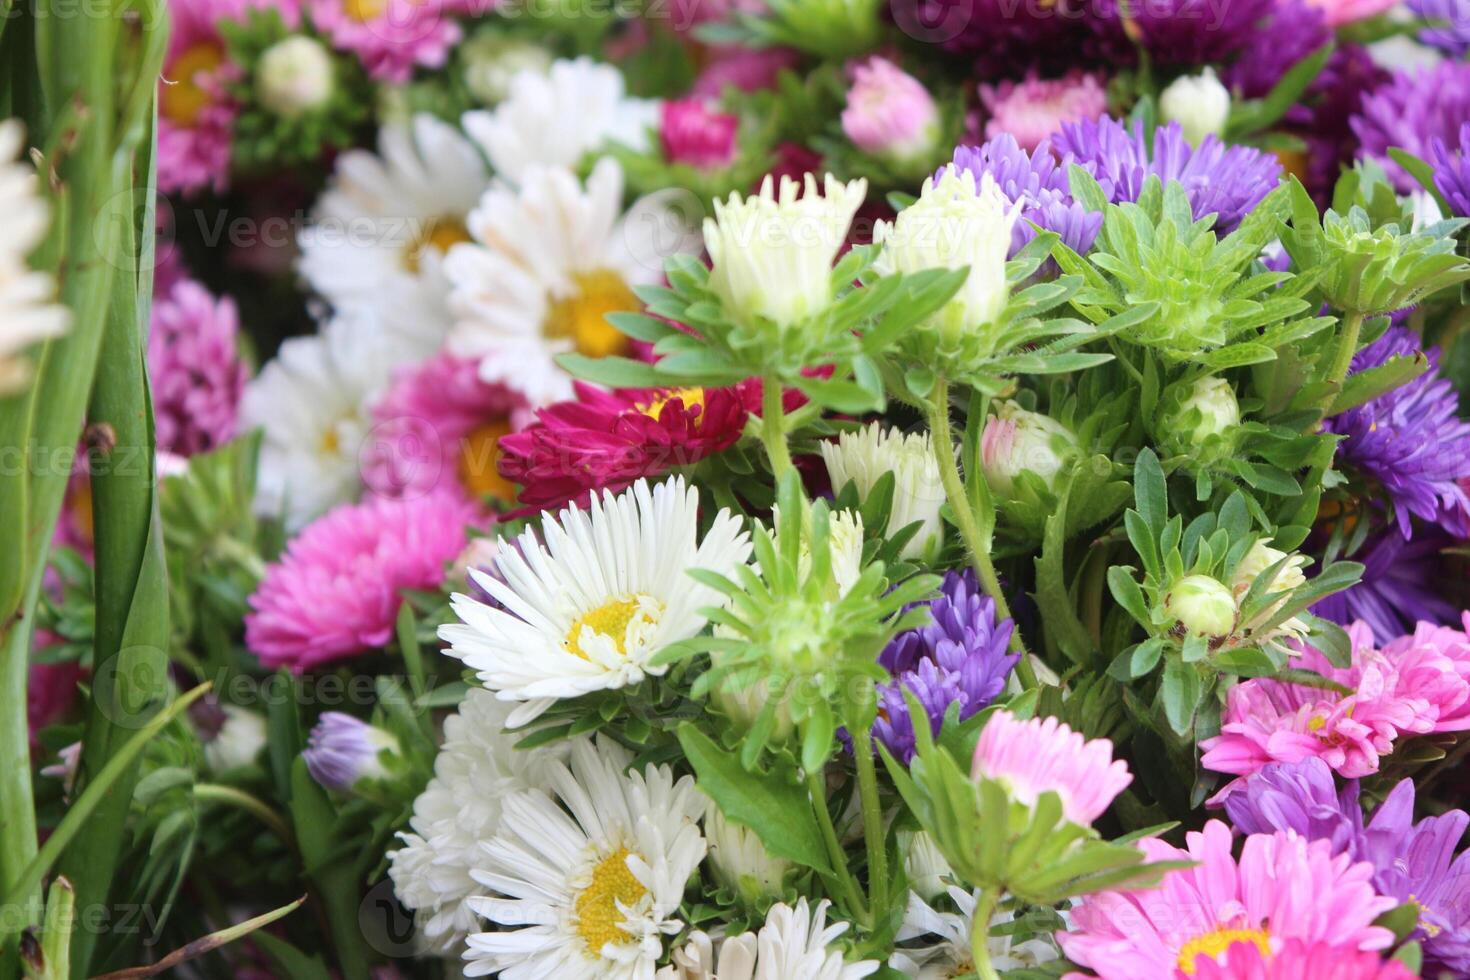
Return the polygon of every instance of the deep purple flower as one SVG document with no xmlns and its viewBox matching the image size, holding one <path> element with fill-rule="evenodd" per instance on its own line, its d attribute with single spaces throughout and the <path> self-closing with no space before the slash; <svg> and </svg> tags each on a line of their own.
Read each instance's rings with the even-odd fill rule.
<svg viewBox="0 0 1470 980">
<path fill-rule="evenodd" d="M 1408 8 L 1418 16 L 1437 23 L 1419 34 L 1419 39 L 1424 43 L 1438 48 L 1453 57 L 1462 57 L 1470 48 L 1470 0 L 1408 0 Z"/>
<path fill-rule="evenodd" d="M 1103 41 L 1103 52 L 1125 59 L 1134 51 L 1134 39 L 1145 49 L 1156 64 L 1194 66 L 1223 61 L 1249 44 L 1255 35 L 1256 27 L 1273 10 L 1274 0 L 1232 0 L 1223 4 L 1207 0 L 1150 0 L 1141 4 L 1135 0 L 1094 0 L 1090 6 L 1097 14 L 1091 21 Z"/>
<path fill-rule="evenodd" d="M 1338 852 L 1356 847 L 1363 830 L 1357 781 L 1349 781 L 1339 793 L 1331 768 L 1318 756 L 1309 756 L 1295 763 L 1272 762 L 1240 781 L 1237 786 L 1224 800 L 1224 808 L 1233 826 L 1243 834 L 1271 833 L 1289 829 L 1309 839 L 1328 839 Z"/>
<path fill-rule="evenodd" d="M 1417 378 L 1358 407 L 1336 415 L 1324 423 L 1325 430 L 1345 436 L 1338 449 L 1338 460 L 1380 484 L 1392 503 L 1400 530 L 1405 538 L 1412 536 L 1412 517 L 1458 529 L 1470 511 L 1470 499 L 1457 481 L 1470 475 L 1470 424 L 1459 417 L 1458 397 L 1451 382 L 1439 374 L 1439 349 L 1431 347 L 1426 353 L 1431 368 Z M 1354 373 L 1379 366 L 1396 356 L 1413 356 L 1419 353 L 1418 337 L 1405 327 L 1391 326 L 1383 336 L 1356 354 L 1351 365 Z"/>
<path fill-rule="evenodd" d="M 878 658 L 895 680 L 879 687 L 879 716 L 874 725 L 874 734 L 899 760 L 910 761 L 915 749 L 914 728 L 903 693 L 905 689 L 915 695 L 928 713 L 933 733 L 937 735 L 949 705 L 959 703 L 959 718 L 963 721 L 991 703 L 1003 691 L 1008 675 L 1020 656 L 1006 651 L 1014 625 L 1010 619 L 995 622 L 995 601 L 979 592 L 973 571 L 947 573 L 940 597 L 928 604 L 933 622 L 896 636 Z"/>
<path fill-rule="evenodd" d="M 1350 166 L 1358 150 L 1358 141 L 1350 122 L 1359 112 L 1366 96 L 1388 82 L 1391 75 L 1376 62 L 1364 45 L 1340 43 L 1329 58 L 1322 72 L 1308 89 L 1300 103 L 1288 110 L 1284 119 L 1294 133 L 1304 139 L 1307 145 L 1299 176 L 1320 204 L 1327 202 L 1344 167 Z"/>
<path fill-rule="evenodd" d="M 1043 140 L 1029 156 L 1009 133 L 999 135 L 978 147 L 962 146 L 955 150 L 953 162 L 958 169 L 970 172 L 978 182 L 982 175 L 989 174 L 1003 193 L 1013 202 L 1024 201 L 1021 219 L 1013 228 L 1012 255 L 1036 236 L 1032 224 L 1057 233 L 1065 244 L 1079 254 L 1085 254 L 1091 247 L 1104 219 L 1102 213 L 1089 211 L 1071 196 L 1067 167 L 1075 160 L 1064 154 L 1059 162 L 1048 140 Z"/>
<path fill-rule="evenodd" d="M 1400 192 L 1408 193 L 1419 187 L 1416 180 L 1388 156 L 1389 147 L 1399 147 L 1422 159 L 1429 159 L 1434 141 L 1452 142 L 1457 138 L 1462 125 L 1470 116 L 1470 62 L 1444 61 L 1433 67 L 1413 72 L 1400 72 L 1363 98 L 1359 113 L 1351 119 L 1351 125 L 1361 144 L 1358 157 L 1375 161 L 1384 168 Z"/>
<path fill-rule="evenodd" d="M 1227 235 L 1278 184 L 1282 168 L 1274 156 L 1251 147 L 1226 145 L 1211 134 L 1196 149 L 1185 140 L 1178 122 L 1161 127 L 1154 134 L 1151 155 L 1140 121 L 1130 131 L 1118 121 L 1106 116 L 1098 120 L 1065 125 L 1056 141 L 1058 151 L 1072 154 L 1080 165 L 1089 165 L 1114 203 L 1138 200 L 1149 175 L 1180 183 L 1186 191 L 1196 220 L 1214 212 L 1216 234 Z"/>
<path fill-rule="evenodd" d="M 1238 58 L 1222 72 L 1222 79 L 1238 96 L 1251 99 L 1264 97 L 1294 66 L 1332 39 L 1321 9 L 1302 0 L 1283 0 L 1257 27 L 1249 44 L 1244 47 Z"/>
<path fill-rule="evenodd" d="M 916 0 L 892 5 L 892 16 L 900 28 L 913 39 L 942 46 L 947 51 L 975 56 L 974 71 L 977 77 L 1018 77 L 1033 68 L 1047 75 L 1056 75 L 1076 67 L 1079 49 L 1096 47 L 1096 37 L 1089 23 L 1093 13 L 1089 0 Z"/>
<path fill-rule="evenodd" d="M 1356 553 L 1347 557 L 1364 564 L 1361 581 L 1348 589 L 1334 594 L 1314 604 L 1310 610 L 1313 614 L 1345 626 L 1361 620 L 1373 631 L 1376 642 L 1383 643 L 1412 631 L 1417 621 L 1450 622 L 1459 614 L 1457 608 L 1437 595 L 1434 584 L 1438 575 L 1438 557 L 1447 539 L 1422 535 L 1414 541 L 1407 541 L 1392 528 L 1372 538 Z"/>
<path fill-rule="evenodd" d="M 1435 168 L 1435 186 L 1443 196 L 1452 213 L 1457 216 L 1470 217 L 1470 121 L 1461 126 L 1457 150 L 1447 148 L 1445 141 L 1437 138 L 1432 143 Z"/>
</svg>

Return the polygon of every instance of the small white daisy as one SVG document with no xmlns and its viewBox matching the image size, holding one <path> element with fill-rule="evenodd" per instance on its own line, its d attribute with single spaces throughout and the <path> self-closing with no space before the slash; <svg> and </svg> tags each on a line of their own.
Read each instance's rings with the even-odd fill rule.
<svg viewBox="0 0 1470 980">
<path fill-rule="evenodd" d="M 506 385 L 538 405 L 572 398 L 571 377 L 553 362 L 556 355 L 574 351 L 594 358 L 624 353 L 628 340 L 604 319 L 607 313 L 642 309 L 632 287 L 657 281 L 662 269 L 663 238 L 675 216 L 658 208 L 640 209 L 623 218 L 623 173 L 615 160 L 602 159 L 584 185 L 567 169 L 536 169 L 515 189 L 497 181 L 467 220 L 473 243 L 455 246 L 444 265 L 453 288 L 450 303 L 454 319 L 448 347 L 459 356 L 480 358 L 483 380 Z"/>
<path fill-rule="evenodd" d="M 27 162 L 13 163 L 26 147 L 20 122 L 0 119 L 0 213 L 5 216 L 0 228 L 0 396 L 19 390 L 30 378 L 30 365 L 21 355 L 31 344 L 63 334 L 69 325 L 70 311 L 54 302 L 54 283 L 50 275 L 30 269 L 28 257 L 46 235 L 51 212 L 37 192 L 37 175 Z"/>
<path fill-rule="evenodd" d="M 895 484 L 887 529 L 891 533 L 918 522 L 921 527 L 903 548 L 903 557 L 914 558 L 929 553 L 939 545 L 942 529 L 940 511 L 945 495 L 930 436 L 928 432 L 905 434 L 876 422 L 856 431 L 842 433 L 835 442 L 824 442 L 820 448 L 833 487 L 839 490 L 851 481 L 864 500 L 885 473 L 893 473 Z"/>
<path fill-rule="evenodd" d="M 677 933 L 683 925 L 676 917 L 688 881 L 705 855 L 706 845 L 697 825 L 706 803 L 690 775 L 675 781 L 670 767 L 653 765 L 627 773 L 632 754 L 609 740 L 580 739 L 571 745 L 569 764 L 551 760 L 539 774 L 545 789 L 512 794 L 504 800 L 500 832 L 483 848 L 486 865 L 472 876 L 497 895 L 470 899 L 471 908 L 502 929 L 470 936 L 466 975 L 498 974 L 504 980 L 554 977 L 558 980 L 652 980 L 665 935 Z"/>
<path fill-rule="evenodd" d="M 427 948 L 440 955 L 457 958 L 464 954 L 466 938 L 482 926 L 465 900 L 483 891 L 469 873 L 484 862 L 481 847 L 499 831 L 503 800 L 510 794 L 535 787 L 533 768 L 544 759 L 565 756 L 565 745 L 519 752 L 515 747 L 517 736 L 505 732 L 505 722 L 511 706 L 496 699 L 490 691 L 474 688 L 468 691 L 457 712 L 445 720 L 443 745 L 435 761 L 435 775 L 414 803 L 410 832 L 398 835 L 405 846 L 389 854 L 389 873 L 397 895 L 406 907 L 416 912 L 419 935 Z"/>
<path fill-rule="evenodd" d="M 715 940 L 701 932 L 694 932 L 672 956 L 673 963 L 659 972 L 657 980 L 859 980 L 876 972 L 881 964 L 876 961 L 846 962 L 840 949 L 831 948 L 832 941 L 848 929 L 846 921 L 826 926 L 826 910 L 830 903 L 823 900 L 812 910 L 803 896 L 794 908 L 782 903 L 772 906 L 759 933 L 745 933 L 719 941 L 716 953 Z"/>
<path fill-rule="evenodd" d="M 522 183 L 533 170 L 545 167 L 574 169 L 587 153 L 615 142 L 638 151 L 648 148 L 650 132 L 658 126 L 659 102 L 626 97 L 623 74 L 614 66 L 584 58 L 555 61 L 546 72 L 530 68 L 511 77 L 506 96 L 495 109 L 466 112 L 462 120 L 466 132 L 479 143 L 499 176 L 512 183 Z"/>
<path fill-rule="evenodd" d="M 678 477 L 651 488 L 645 479 L 616 497 L 606 491 L 586 509 L 568 508 L 555 518 L 546 513 L 540 522 L 541 544 L 534 528 L 524 531 L 516 548 L 502 548 L 495 557 L 499 579 L 473 569 L 470 574 L 503 608 L 495 608 L 463 594 L 452 597 L 453 609 L 463 623 L 441 626 L 440 637 L 450 645 L 448 652 L 477 672 L 481 681 L 504 700 L 525 701 L 508 722 L 514 728 L 537 718 L 555 700 L 638 683 L 646 675 L 661 675 L 668 668 L 650 666 L 649 659 L 670 644 L 696 635 L 707 623 L 697 610 L 721 604 L 722 594 L 692 579 L 686 572 L 695 567 L 728 575 L 748 558 L 752 546 L 739 518 L 722 509 L 702 542 L 698 540 L 699 493 Z"/>
<path fill-rule="evenodd" d="M 393 368 L 400 362 L 401 349 L 371 318 L 334 319 L 319 334 L 286 340 L 277 354 L 246 387 L 241 404 L 242 427 L 263 429 L 256 505 L 261 515 L 282 517 L 294 529 L 336 505 L 354 499 L 360 488 L 359 454 L 371 427 L 370 403 L 386 384 Z"/>
<path fill-rule="evenodd" d="M 424 113 L 407 123 L 385 126 L 380 132 L 378 154 L 356 149 L 339 157 L 334 178 L 316 206 L 312 224 L 300 232 L 300 272 L 313 289 L 339 311 L 373 310 L 385 329 L 401 337 L 412 360 L 430 356 L 441 346 L 451 321 L 448 305 L 450 287 L 442 268 L 449 246 L 469 240 L 465 220 L 489 184 L 488 171 L 477 149 L 452 126 Z"/>
<path fill-rule="evenodd" d="M 978 893 L 951 886 L 946 891 L 959 912 L 938 912 L 916 894 L 910 893 L 904 921 L 895 937 L 899 943 L 926 937 L 930 944 L 899 950 L 888 961 L 891 968 L 918 980 L 944 980 L 974 972 L 971 932 Z M 987 943 L 991 964 L 998 972 L 1034 967 L 1059 959 L 1058 949 L 1044 939 L 1033 939 L 1016 943 L 1012 937 L 991 935 Z M 1011 912 L 999 912 L 991 918 L 991 928 L 1013 921 Z"/>
</svg>

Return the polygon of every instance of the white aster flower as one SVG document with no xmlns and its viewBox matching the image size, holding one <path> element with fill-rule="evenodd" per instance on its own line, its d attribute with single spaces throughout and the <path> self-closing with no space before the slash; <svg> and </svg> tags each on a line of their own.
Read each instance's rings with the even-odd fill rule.
<svg viewBox="0 0 1470 980">
<path fill-rule="evenodd" d="M 826 926 L 826 910 L 830 903 L 823 900 L 812 910 L 803 896 L 793 908 L 783 903 L 772 906 L 758 934 L 745 933 L 719 941 L 717 954 L 714 948 L 716 941 L 702 932 L 694 932 L 673 955 L 673 963 L 659 972 L 657 980 L 859 980 L 876 972 L 882 965 L 876 961 L 846 962 L 840 949 L 831 947 L 834 940 L 849 928 L 845 921 Z"/>
<path fill-rule="evenodd" d="M 252 764 L 266 744 L 268 739 L 265 717 L 258 712 L 231 704 L 220 705 L 220 717 L 216 728 L 210 733 L 201 733 L 205 763 L 212 772 L 221 773 Z"/>
<path fill-rule="evenodd" d="M 916 894 L 910 893 L 904 921 L 896 936 L 899 943 L 922 938 L 929 939 L 929 945 L 907 948 L 895 952 L 888 963 L 891 968 L 918 980 L 944 980 L 974 971 L 973 950 L 971 932 L 978 893 L 951 886 L 946 891 L 959 912 L 941 912 L 934 909 Z M 991 934 L 986 947 L 993 967 L 999 972 L 1034 967 L 1059 959 L 1056 948 L 1041 938 L 1017 943 L 1012 936 Z M 990 929 L 1012 922 L 1011 912 L 998 912 L 991 918 Z"/>
<path fill-rule="evenodd" d="M 1256 541 L 1237 565 L 1232 578 L 1231 587 L 1237 601 L 1243 599 L 1256 578 L 1277 562 L 1287 559 L 1266 587 L 1265 593 L 1290 592 L 1306 584 L 1305 569 L 1310 559 L 1298 553 L 1287 553 L 1270 546 L 1271 538 Z M 1311 629 L 1300 617 L 1290 617 L 1272 629 L 1272 635 L 1286 634 L 1303 638 Z M 1255 617 L 1255 622 L 1242 624 L 1248 628 L 1266 621 L 1289 600 L 1289 596 L 1283 596 Z"/>
<path fill-rule="evenodd" d="M 497 182 L 468 217 L 468 228 L 474 242 L 454 248 L 445 265 L 452 286 L 451 307 L 455 321 L 449 336 L 449 348 L 459 356 L 480 358 L 484 381 L 509 385 L 537 405 L 569 399 L 573 394 L 570 376 L 554 363 L 555 355 L 571 351 L 595 358 L 624 352 L 627 339 L 604 319 L 607 313 L 642 309 L 632 287 L 657 281 L 662 269 L 658 241 L 672 216 L 655 210 L 622 216 L 623 174 L 615 160 L 602 159 L 584 185 L 565 169 L 541 169 L 528 174 L 518 189 Z"/>
<path fill-rule="evenodd" d="M 850 482 L 854 483 L 861 498 L 866 499 L 884 474 L 892 473 L 895 480 L 892 505 L 886 531 L 890 534 L 915 523 L 922 525 L 902 550 L 903 557 L 912 558 L 931 552 L 939 544 L 942 531 L 940 509 L 945 497 L 931 438 L 927 432 L 906 434 L 876 422 L 856 431 L 842 433 L 835 442 L 823 442 L 821 452 L 834 488 L 840 489 Z"/>
<path fill-rule="evenodd" d="M 539 776 L 546 789 L 514 793 L 504 799 L 500 830 L 483 848 L 484 868 L 473 873 L 475 879 L 496 894 L 470 899 L 471 908 L 501 929 L 469 936 L 466 975 L 498 974 L 504 980 L 554 977 L 558 980 L 647 980 L 663 952 L 663 938 L 683 928 L 676 916 L 688 880 L 705 856 L 707 846 L 697 827 L 706 803 L 690 775 L 675 781 L 670 767 L 650 765 L 642 771 L 626 772 L 632 754 L 611 741 L 582 739 L 571 744 L 569 764 L 546 762 Z"/>
<path fill-rule="evenodd" d="M 1179 122 L 1184 138 L 1197 147 L 1207 135 L 1222 135 L 1228 120 L 1231 104 L 1230 93 L 1210 67 L 1205 67 L 1199 75 L 1183 75 L 1173 81 L 1160 95 L 1159 110 L 1165 121 Z"/>
<path fill-rule="evenodd" d="M 495 109 L 466 112 L 462 120 L 466 132 L 481 146 L 498 176 L 519 185 L 535 170 L 547 168 L 575 168 L 587 153 L 615 142 L 640 151 L 648 147 L 650 131 L 658 125 L 659 102 L 626 97 L 623 75 L 616 67 L 584 58 L 556 61 L 544 72 L 531 67 L 512 76 L 506 96 Z"/>
<path fill-rule="evenodd" d="M 904 856 L 905 872 L 916 894 L 926 901 L 932 901 L 946 890 L 955 879 L 953 869 L 940 851 L 932 836 L 925 830 L 899 832 L 900 851 Z"/>
<path fill-rule="evenodd" d="M 300 272 L 312 288 L 340 312 L 373 311 L 386 330 L 403 340 L 405 361 L 428 358 L 440 348 L 451 323 L 448 301 L 450 285 L 442 267 L 451 245 L 469 240 L 465 221 L 489 184 L 488 171 L 477 149 L 452 126 L 424 113 L 406 123 L 382 127 L 377 155 L 365 150 L 352 150 L 339 157 L 333 179 L 315 208 L 312 224 L 300 232 Z"/>
<path fill-rule="evenodd" d="M 744 825 L 727 820 L 718 806 L 710 805 L 703 830 L 709 842 L 709 862 L 715 878 L 720 884 L 749 900 L 765 896 L 780 896 L 785 877 L 792 867 L 790 862 L 772 855 L 755 832 Z"/>
<path fill-rule="evenodd" d="M 977 185 L 973 174 L 947 166 L 937 181 L 932 177 L 925 180 L 919 199 L 899 213 L 893 222 L 877 221 L 873 240 L 883 246 L 876 264 L 882 274 L 910 273 L 939 268 L 968 268 L 968 277 L 958 293 L 930 319 L 945 339 L 952 340 L 994 321 L 1002 312 L 1009 297 L 1005 269 L 1021 202 L 1011 203 L 987 173 Z"/>
<path fill-rule="evenodd" d="M 282 517 L 294 529 L 336 505 L 355 499 L 360 487 L 359 453 L 371 427 L 370 404 L 388 382 L 392 369 L 400 363 L 401 347 L 369 318 L 357 319 L 338 318 L 327 324 L 319 334 L 286 340 L 277 354 L 246 387 L 241 403 L 242 427 L 263 429 L 256 503 L 259 514 Z"/>
<path fill-rule="evenodd" d="M 256 73 L 257 96 L 264 107 L 280 117 L 293 119 L 324 106 L 331 97 L 335 86 L 334 69 L 330 55 L 320 41 L 303 35 L 292 35 L 277 42 L 262 53 Z"/>
<path fill-rule="evenodd" d="M 443 744 L 435 762 L 435 775 L 414 803 L 409 832 L 398 834 L 404 846 L 389 855 L 389 874 L 398 898 L 417 915 L 419 937 L 428 949 L 442 956 L 458 958 L 464 953 L 466 937 L 482 927 L 465 900 L 484 891 L 471 877 L 471 870 L 484 862 L 482 846 L 500 831 L 502 803 L 510 794 L 535 788 L 534 769 L 543 760 L 565 756 L 565 744 L 522 752 L 514 747 L 518 737 L 507 732 L 505 722 L 512 707 L 482 688 L 470 688 L 456 713 L 445 719 Z"/>
<path fill-rule="evenodd" d="M 22 125 L 16 120 L 0 120 L 0 214 L 5 215 L 0 227 L 0 396 L 18 391 L 30 378 L 30 365 L 21 355 L 31 344 L 63 334 L 69 325 L 69 310 L 53 302 L 55 286 L 50 275 L 32 270 L 27 259 L 45 236 L 49 224 L 50 210 L 37 192 L 37 175 L 27 162 L 15 162 L 25 147 Z"/>
<path fill-rule="evenodd" d="M 832 301 L 831 269 L 853 218 L 866 197 L 867 182 L 861 179 L 845 184 L 828 174 L 821 194 L 814 174 L 806 174 L 804 185 L 789 177 L 782 177 L 777 193 L 770 175 L 763 181 L 759 194 L 743 198 L 735 193 L 725 202 L 714 200 L 714 217 L 704 220 L 704 243 L 712 261 L 709 283 L 735 316 L 748 321 L 759 316 L 785 328 L 825 309 Z"/>
<path fill-rule="evenodd" d="M 495 608 L 465 595 L 454 595 L 452 605 L 461 623 L 442 626 L 439 636 L 451 646 L 447 653 L 460 659 L 503 699 L 526 702 L 509 719 L 513 728 L 537 718 L 553 701 L 638 683 L 645 675 L 660 676 L 668 669 L 648 663 L 664 647 L 696 635 L 707 623 L 697 610 L 722 604 L 724 596 L 687 575 L 695 567 L 728 576 L 748 558 L 752 546 L 739 518 L 722 509 L 702 542 L 698 540 L 699 492 L 677 477 L 652 487 L 644 479 L 616 497 L 607 490 L 586 509 L 574 507 L 541 518 L 539 543 L 535 527 L 523 532 L 516 548 L 503 548 L 496 557 L 498 578 L 473 569 L 470 574 L 503 608 Z"/>
</svg>

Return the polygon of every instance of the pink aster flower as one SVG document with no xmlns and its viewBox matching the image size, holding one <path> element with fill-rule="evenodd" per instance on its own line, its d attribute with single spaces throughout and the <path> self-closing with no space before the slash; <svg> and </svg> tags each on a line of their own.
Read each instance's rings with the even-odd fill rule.
<svg viewBox="0 0 1470 980">
<path fill-rule="evenodd" d="M 1178 970 L 1188 977 L 1206 976 L 1200 968 L 1242 942 L 1270 954 L 1294 940 L 1364 951 L 1387 949 L 1394 939 L 1390 930 L 1371 924 L 1397 902 L 1377 894 L 1372 884 L 1373 866 L 1333 852 L 1329 840 L 1309 841 L 1292 831 L 1247 836 L 1238 861 L 1232 856 L 1232 833 L 1225 823 L 1213 819 L 1200 831 L 1186 834 L 1187 851 L 1153 837 L 1137 843 L 1149 862 L 1180 860 L 1196 862 L 1194 866 L 1167 873 L 1156 890 L 1107 891 L 1087 896 L 1073 909 L 1072 930 L 1056 934 L 1065 956 L 1093 973 L 1069 975 L 1076 979 L 1129 980 L 1175 977 Z"/>
<path fill-rule="evenodd" d="M 456 7 L 445 0 L 308 0 L 309 9 L 316 26 L 337 49 L 355 54 L 371 77 L 377 80 L 398 83 L 408 81 L 416 67 L 435 69 L 444 66 L 449 52 L 462 36 L 460 25 L 451 16 Z"/>
<path fill-rule="evenodd" d="M 456 494 L 438 493 L 405 500 L 370 499 L 360 504 L 339 507 L 310 525 L 290 543 L 281 559 L 270 566 L 250 602 L 253 611 L 245 616 L 246 644 L 268 668 L 287 667 L 298 673 L 384 645 L 392 636 L 404 589 L 434 589 L 444 581 L 447 566 L 466 548 L 468 527 L 479 522 L 479 509 Z"/>
<path fill-rule="evenodd" d="M 1397 690 L 1401 696 L 1422 698 L 1428 701 L 1435 717 L 1432 730 L 1436 732 L 1456 732 L 1470 729 L 1470 634 L 1470 612 L 1462 613 L 1462 629 L 1420 622 L 1413 633 L 1391 641 L 1380 652 L 1393 666 L 1398 677 Z"/>
<path fill-rule="evenodd" d="M 990 716 L 981 732 L 972 761 L 972 779 L 984 777 L 1006 783 L 1014 799 L 1029 805 L 1046 792 L 1055 791 L 1060 798 L 1065 818 L 1079 825 L 1091 825 L 1133 780 L 1124 760 L 1112 760 L 1113 745 L 1109 739 L 1088 740 L 1053 717 L 1020 720 L 1003 709 Z"/>
<path fill-rule="evenodd" d="M 633 389 L 607 391 L 577 383 L 577 400 L 560 403 L 538 411 L 535 424 L 502 440 L 501 474 L 522 486 L 519 501 L 530 509 L 554 509 L 569 503 L 583 505 L 594 491 L 620 492 L 642 478 L 652 478 L 678 467 L 693 464 L 734 444 L 739 439 L 749 415 L 760 413 L 761 382 L 751 379 L 731 387 L 663 390 Z"/>
<path fill-rule="evenodd" d="M 1386 12 L 1394 7 L 1398 0 L 1308 0 L 1309 4 L 1321 10 L 1327 25 L 1334 28 L 1356 21 L 1373 17 Z"/>
<path fill-rule="evenodd" d="M 485 383 L 479 376 L 479 361 L 442 354 L 398 374 L 389 390 L 374 407 L 375 428 L 361 455 L 365 485 L 378 495 L 391 498 L 420 496 L 443 487 L 468 499 L 494 498 L 507 503 L 515 500 L 515 488 L 497 473 L 503 438 L 530 421 L 524 399 L 503 385 Z"/>
<path fill-rule="evenodd" d="M 772 87 L 782 71 L 796 67 L 801 58 L 793 49 L 777 47 L 765 48 L 751 48 L 739 45 L 728 45 L 711 49 L 711 57 L 689 93 L 692 98 L 715 99 L 723 95 L 726 88 L 731 87 L 743 92 L 755 92 Z"/>
<path fill-rule="evenodd" d="M 728 166 L 734 160 L 739 122 L 737 115 L 715 112 L 705 100 L 697 98 L 664 101 L 661 108 L 661 140 L 665 155 L 672 162 L 688 164 L 702 170 L 713 170 Z"/>
<path fill-rule="evenodd" d="M 902 160 L 913 159 L 926 153 L 933 147 L 938 135 L 938 113 L 932 96 L 920 82 L 886 59 L 876 56 L 853 68 L 853 81 L 841 119 L 843 131 L 857 147 L 865 152 L 883 154 Z"/>
<path fill-rule="evenodd" d="M 1033 72 L 1021 83 L 1005 81 L 994 86 L 982 84 L 979 89 L 981 100 L 990 116 L 985 126 L 985 138 L 990 139 L 1009 133 L 1023 150 L 1030 152 L 1061 131 L 1063 124 L 1095 120 L 1107 112 L 1107 96 L 1098 78 L 1093 74 L 1074 71 L 1061 78 L 1042 80 Z"/>
<path fill-rule="evenodd" d="M 1309 944 L 1291 939 L 1277 951 L 1263 951 L 1254 941 L 1237 942 L 1229 947 L 1222 959 L 1196 959 L 1194 971 L 1176 970 L 1175 980 L 1311 980 L 1417 980 L 1417 975 L 1401 962 L 1383 959 L 1379 953 L 1321 943 Z"/>
<path fill-rule="evenodd" d="M 1352 664 L 1347 668 L 1335 668 L 1319 650 L 1304 648 L 1294 664 L 1346 687 L 1348 694 L 1261 678 L 1241 682 L 1229 691 L 1220 735 L 1201 741 L 1203 767 L 1243 777 L 1271 762 L 1297 762 L 1316 755 L 1346 778 L 1358 778 L 1378 771 L 1380 756 L 1389 753 L 1400 733 L 1421 734 L 1433 730 L 1436 714 L 1429 700 L 1401 689 L 1399 672 L 1388 658 L 1373 648 L 1371 630 L 1361 622 L 1348 628 L 1352 641 Z M 1238 779 L 1227 785 L 1211 802 L 1220 800 L 1240 784 Z"/>
<path fill-rule="evenodd" d="M 169 0 L 171 28 L 159 92 L 158 120 L 157 181 L 160 192 L 189 194 L 207 187 L 217 192 L 225 190 L 228 181 L 233 126 L 238 107 L 228 93 L 228 85 L 240 77 L 240 69 L 230 61 L 218 25 L 223 20 L 239 20 L 247 7 L 243 0 Z"/>
<path fill-rule="evenodd" d="M 189 456 L 216 448 L 235 436 L 239 403 L 249 373 L 237 350 L 238 316 L 234 302 L 230 298 L 217 299 L 195 281 L 180 281 L 153 305 L 148 343 L 148 356 L 159 450 Z"/>
</svg>

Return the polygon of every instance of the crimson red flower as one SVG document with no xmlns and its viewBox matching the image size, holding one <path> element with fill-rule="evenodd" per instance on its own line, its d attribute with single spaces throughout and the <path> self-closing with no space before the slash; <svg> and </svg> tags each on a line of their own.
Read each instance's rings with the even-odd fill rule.
<svg viewBox="0 0 1470 980">
<path fill-rule="evenodd" d="M 591 490 L 618 492 L 642 478 L 657 476 L 675 468 L 696 463 L 733 445 L 740 437 L 750 414 L 759 412 L 762 388 L 757 378 L 729 387 L 711 388 L 602 390 L 586 384 L 576 383 L 577 399 L 538 410 L 536 423 L 523 431 L 501 437 L 500 474 L 522 487 L 518 502 L 529 508 L 548 509 L 586 501 Z"/>
</svg>

